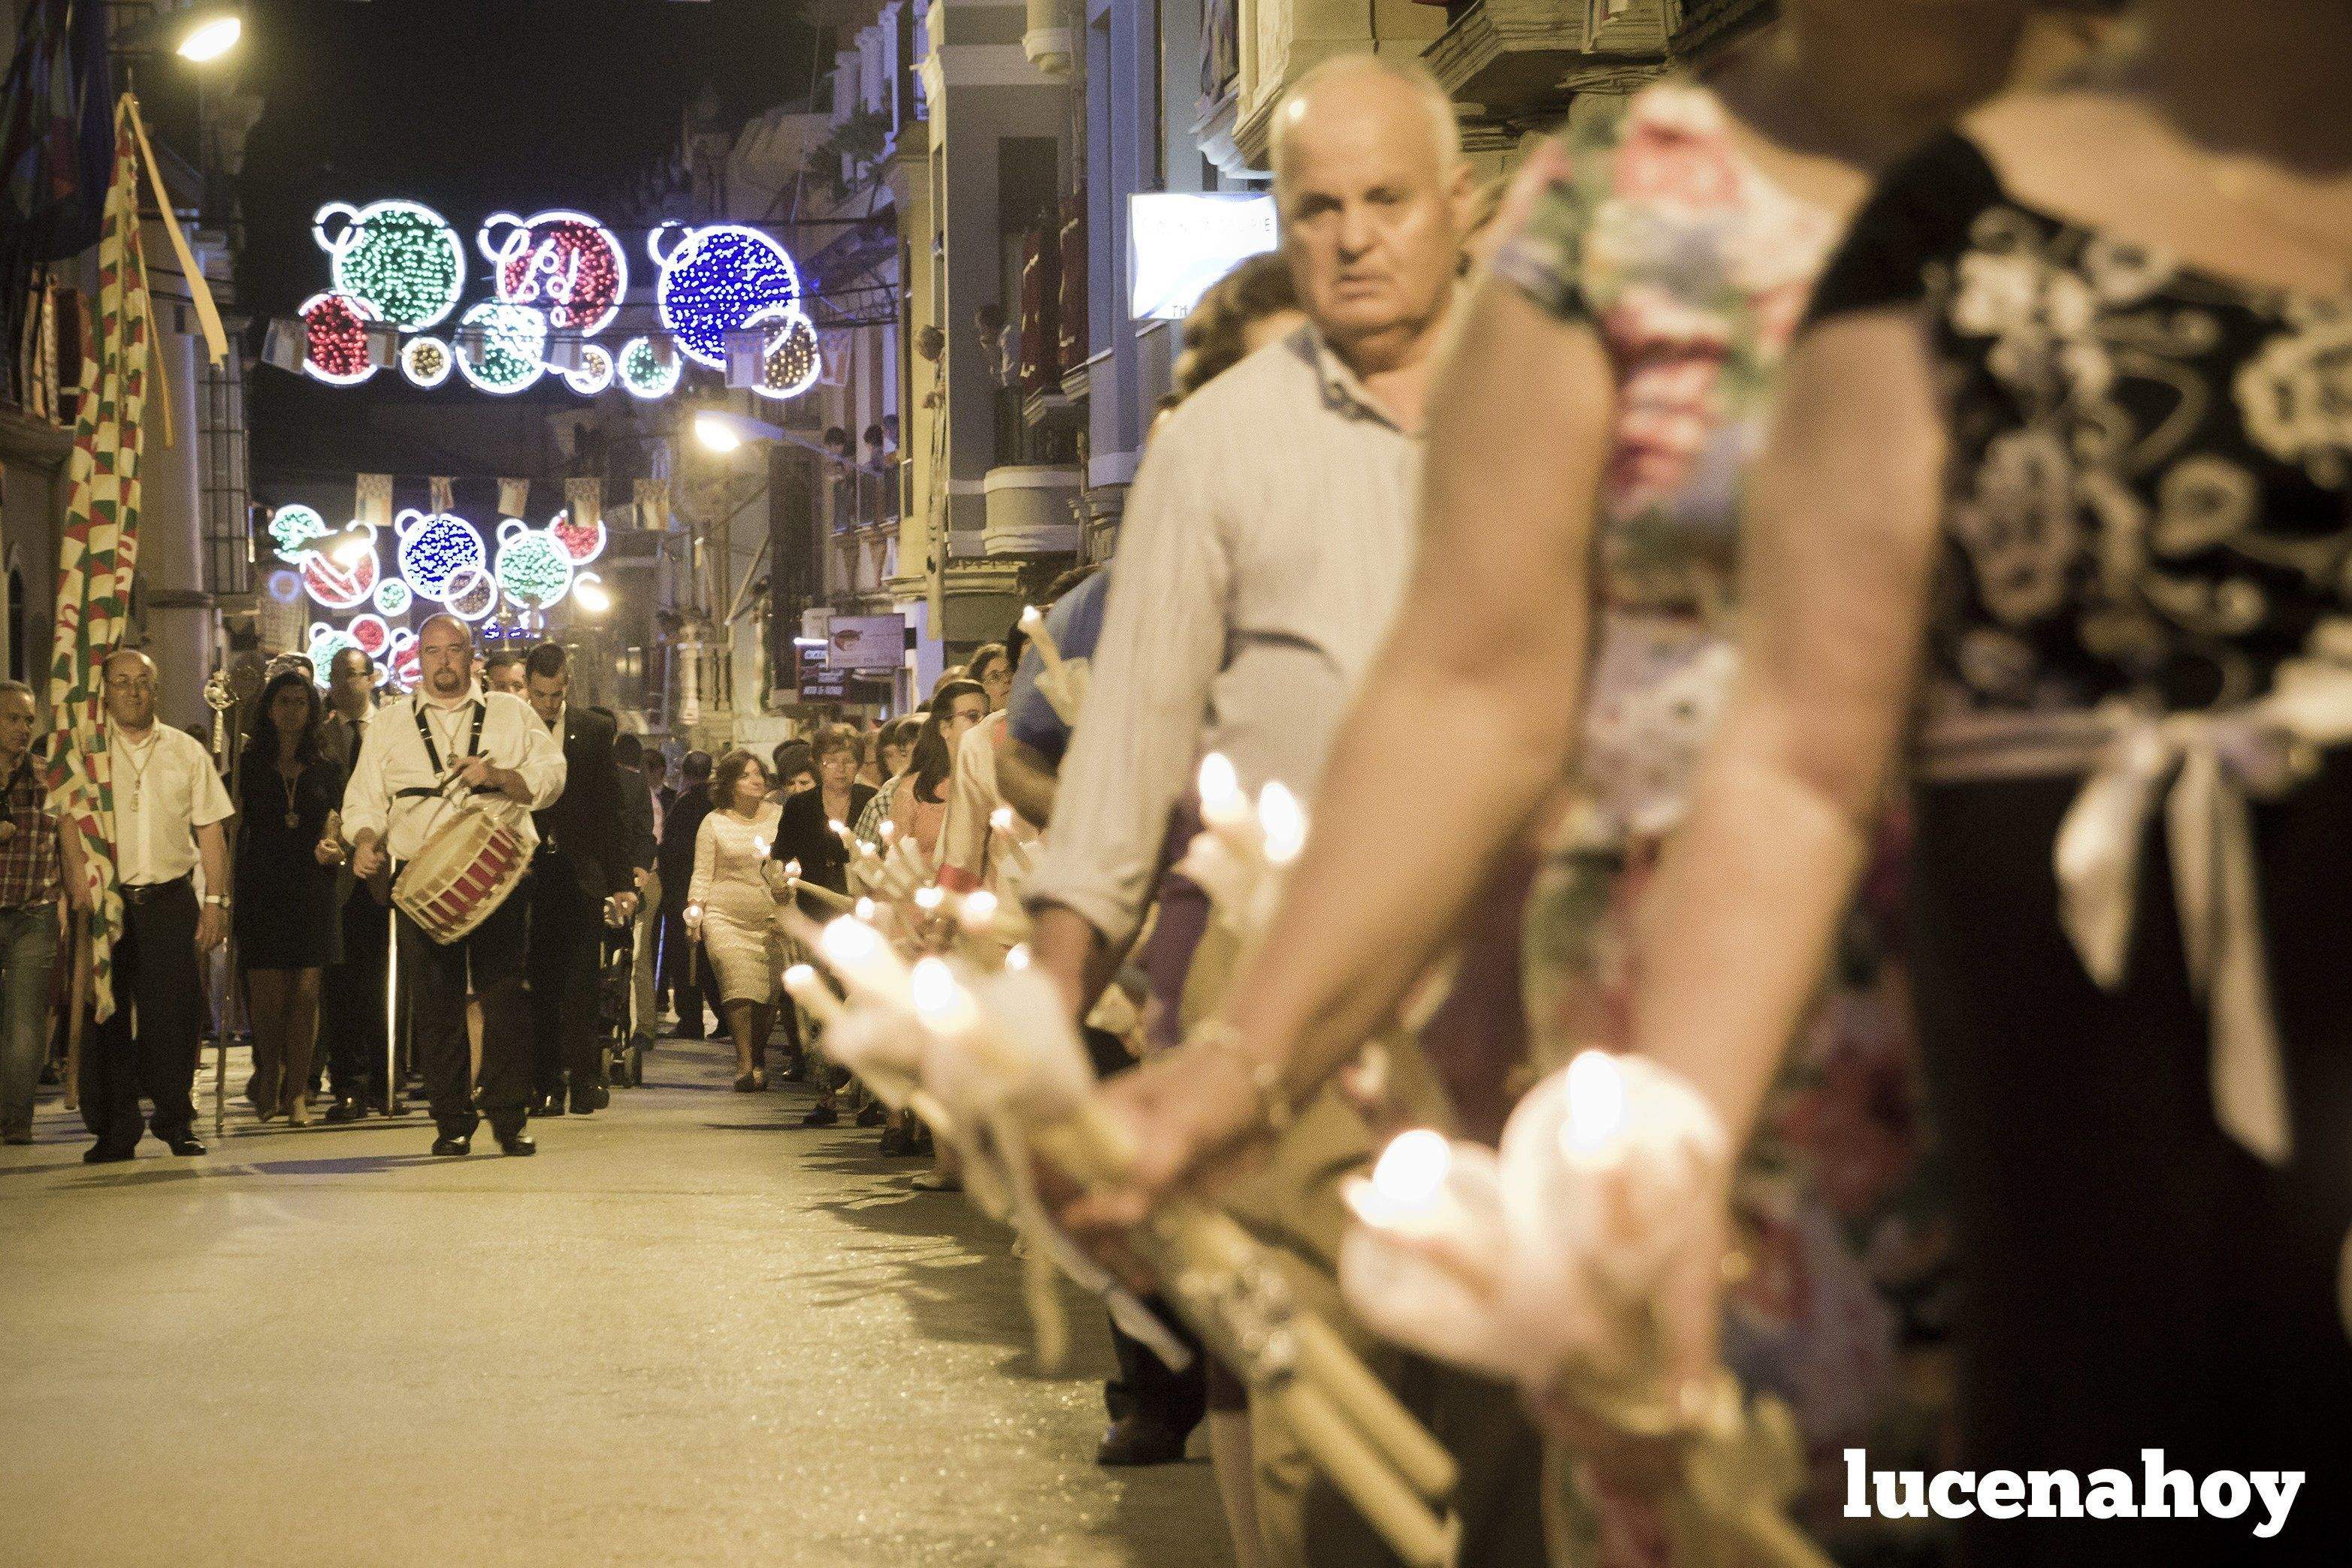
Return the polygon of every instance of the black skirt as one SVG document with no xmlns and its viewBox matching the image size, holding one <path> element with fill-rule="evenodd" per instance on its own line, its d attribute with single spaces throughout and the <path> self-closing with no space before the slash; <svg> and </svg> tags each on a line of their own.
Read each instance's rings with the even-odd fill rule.
<svg viewBox="0 0 2352 1568">
<path fill-rule="evenodd" d="M 2105 993 L 2089 978 L 2060 925 L 2052 844 L 2079 779 L 1927 785 L 1917 790 L 1913 880 L 1916 998 L 1935 1115 L 1952 1173 L 1963 1272 L 1960 1469 L 2122 1470 L 2139 1485 L 2151 1448 L 2175 1470 L 2306 1471 L 2283 1535 L 2257 1541 L 2261 1505 L 2231 1521 L 1971 1521 L 1963 1531 L 1971 1563 L 2018 1565 L 2275 1563 L 2352 1561 L 2352 1338 L 2337 1299 L 2352 1197 L 2352 767 L 2339 753 L 2313 782 L 2253 811 L 2270 972 L 2293 1111 L 2293 1159 L 2274 1169 L 2241 1148 L 2217 1124 L 2210 1097 L 2207 1009 L 2190 985 L 2160 831 L 2145 845 L 2133 943 L 2122 988 Z"/>
<path fill-rule="evenodd" d="M 318 763 L 304 770 L 295 792 L 296 826 L 286 826 L 287 795 L 274 770 L 256 768 L 249 764 L 241 789 L 243 810 L 236 845 L 233 930 L 237 945 L 236 961 L 246 968 L 329 967 L 342 961 L 338 868 L 320 864 L 314 854 L 330 813 L 340 804 L 343 775 L 331 762 Z"/>
</svg>

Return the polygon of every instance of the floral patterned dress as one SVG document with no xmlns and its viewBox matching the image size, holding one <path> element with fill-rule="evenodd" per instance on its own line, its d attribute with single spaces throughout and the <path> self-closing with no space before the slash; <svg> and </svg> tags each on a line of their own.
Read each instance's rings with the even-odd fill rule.
<svg viewBox="0 0 2352 1568">
<path fill-rule="evenodd" d="M 1924 321 L 1946 404 L 1951 454 L 1912 772 L 1911 976 L 1961 1261 L 1959 1466 L 2141 1473 L 2147 1448 L 2190 1476 L 2282 1468 L 2307 1477 L 2283 1531 L 2257 1543 L 2242 1518 L 2124 1528 L 2063 1521 L 1966 1524 L 1969 1555 L 2004 1567 L 2345 1562 L 2352 1532 L 2352 1467 L 2342 1435 L 2352 1384 L 2352 284 L 2329 297 L 2249 286 L 2015 201 L 1972 141 L 1941 137 L 1888 175 L 1821 283 L 1815 318 L 1902 309 Z M 2117 786 L 2145 790 L 2146 818 L 2108 839 L 2123 872 L 2113 969 L 2095 980 L 2077 810 L 2115 798 Z M 2279 1095 L 2233 1094 L 2227 1053 L 2247 1014 L 2224 1003 L 2236 938 L 2250 939 Z M 2222 800 L 2236 830 L 2200 844 L 2196 823 Z"/>
<path fill-rule="evenodd" d="M 1728 630 L 1741 479 L 1764 438 L 1784 352 L 1837 234 L 1832 216 L 1779 189 L 1740 152 L 1718 100 L 1701 88 L 1670 79 L 1635 96 L 1621 115 L 1570 128 L 1539 203 L 1498 254 L 1494 269 L 1552 313 L 1592 325 L 1616 369 L 1619 415 L 1601 500 L 1598 547 L 1598 636 L 1580 752 L 1526 917 L 1525 971 L 1533 1071 L 1549 1071 L 1578 1049 L 1627 1040 L 1633 912 L 1665 839 L 1685 813 L 1696 763 L 1723 706 L 1737 662 Z M 1756 1268 L 1730 1303 L 1726 1342 L 1734 1366 L 1752 1387 L 1781 1394 L 1797 1411 L 1818 1463 L 1805 1522 L 1847 1563 L 1933 1561 L 1940 1536 L 1933 1524 L 1849 1524 L 1839 1517 L 1841 1448 L 1864 1445 L 1875 1465 L 1908 1469 L 1932 1459 L 1944 1430 L 1945 1230 L 1925 1144 L 1903 969 L 1895 949 L 1902 858 L 1889 846 L 1849 923 L 1837 965 L 1761 1119 L 1739 1186 L 1739 1216 Z"/>
</svg>

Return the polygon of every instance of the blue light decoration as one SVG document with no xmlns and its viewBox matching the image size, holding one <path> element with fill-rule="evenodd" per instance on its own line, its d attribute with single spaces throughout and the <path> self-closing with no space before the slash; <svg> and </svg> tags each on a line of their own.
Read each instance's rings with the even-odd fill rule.
<svg viewBox="0 0 2352 1568">
<path fill-rule="evenodd" d="M 611 353 L 602 346 L 591 343 L 581 346 L 581 364 L 562 373 L 571 390 L 583 396 L 593 396 L 610 388 L 615 380 L 615 364 Z"/>
<path fill-rule="evenodd" d="M 648 252 L 661 270 L 655 297 L 660 318 L 688 356 L 710 368 L 723 369 L 725 333 L 759 323 L 778 310 L 796 306 L 802 290 L 793 265 L 781 244 L 761 231 L 741 225 L 720 224 L 690 230 L 674 223 L 660 225 L 648 237 Z"/>
<path fill-rule="evenodd" d="M 378 582 L 373 596 L 373 608 L 384 616 L 395 618 L 406 614 L 413 606 L 416 597 L 408 583 L 401 576 L 386 576 Z"/>
<path fill-rule="evenodd" d="M 463 568 L 487 569 L 489 556 L 481 535 L 467 519 L 451 513 L 430 514 L 406 508 L 396 516 L 394 525 L 399 540 L 395 557 L 400 576 L 417 596 L 436 602 L 446 602 L 453 579 Z"/>
<path fill-rule="evenodd" d="M 628 289 L 625 252 L 610 230 L 587 214 L 553 209 L 523 219 L 504 212 L 491 215 L 478 231 L 477 245 L 491 265 L 494 287 L 500 300 L 541 309 L 554 328 L 593 338 L 615 319 Z"/>
<path fill-rule="evenodd" d="M 546 316 L 534 308 L 501 301 L 481 301 L 467 308 L 460 319 L 460 332 L 478 334 L 478 352 L 470 345 L 461 343 L 457 363 L 460 371 L 475 389 L 499 395 L 517 394 L 536 383 L 543 372 L 548 324 Z"/>
<path fill-rule="evenodd" d="M 773 313 L 775 322 L 763 361 L 761 382 L 750 389 L 758 396 L 772 400 L 783 400 L 801 395 L 815 384 L 822 368 L 819 342 L 814 324 L 798 308 L 788 308 Z M 764 317 L 751 325 L 767 325 L 772 318 Z"/>
<path fill-rule="evenodd" d="M 343 202 L 326 203 L 313 216 L 313 237 L 330 257 L 335 290 L 367 303 L 380 319 L 412 333 L 433 326 L 447 317 L 462 296 L 466 269 L 465 248 L 455 230 L 437 212 L 415 202 L 393 198 L 357 207 Z"/>
<path fill-rule="evenodd" d="M 571 588 L 574 562 L 564 542 L 551 530 L 535 530 L 520 518 L 507 518 L 500 524 L 498 535 L 500 547 L 496 565 L 497 585 L 508 600 L 525 609 L 542 612 L 561 601 Z"/>
<path fill-rule="evenodd" d="M 314 508 L 297 503 L 278 507 L 271 516 L 268 528 L 277 558 L 289 566 L 299 566 L 310 550 L 310 541 L 334 532 Z"/>
<path fill-rule="evenodd" d="M 404 375 L 412 384 L 429 391 L 445 383 L 456 369 L 456 356 L 448 344 L 435 337 L 420 336 L 410 339 L 402 348 L 399 361 Z"/>
<path fill-rule="evenodd" d="M 644 401 L 667 397 L 679 385 L 684 367 L 674 354 L 665 364 L 650 339 L 642 336 L 629 340 L 622 349 L 616 366 L 617 378 L 625 389 L 633 396 Z"/>
<path fill-rule="evenodd" d="M 300 577 L 294 570 L 280 569 L 270 573 L 265 580 L 265 590 L 274 601 L 284 606 L 293 606 L 302 595 L 303 588 Z"/>
</svg>

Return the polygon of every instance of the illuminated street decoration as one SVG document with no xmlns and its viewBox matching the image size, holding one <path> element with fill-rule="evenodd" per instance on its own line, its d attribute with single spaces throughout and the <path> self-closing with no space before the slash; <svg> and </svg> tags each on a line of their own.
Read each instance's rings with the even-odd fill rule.
<svg viewBox="0 0 2352 1568">
<path fill-rule="evenodd" d="M 460 332 L 477 337 L 477 342 L 460 341 L 457 361 L 460 371 L 478 391 L 509 396 L 533 386 L 542 373 L 548 318 L 534 308 L 500 301 L 481 301 L 469 308 L 461 319 Z"/>
<path fill-rule="evenodd" d="M 389 649 L 392 634 L 390 625 L 381 617 L 373 613 L 363 613 L 355 617 L 344 630 L 353 642 L 370 656 L 372 662 L 379 660 Z"/>
<path fill-rule="evenodd" d="M 299 314 L 304 325 L 305 351 L 303 367 L 306 373 L 331 385 L 352 386 L 364 382 L 376 372 L 368 354 L 366 323 L 377 319 L 366 302 L 343 294 L 329 292 L 315 295 L 302 304 Z"/>
<path fill-rule="evenodd" d="M 520 518 L 509 518 L 501 523 L 498 533 L 499 549 L 496 566 L 497 585 L 509 600 L 527 609 L 543 611 L 560 601 L 571 587 L 574 562 L 566 546 L 552 530 L 534 530 Z"/>
<path fill-rule="evenodd" d="M 478 233 L 477 245 L 492 267 L 494 287 L 500 300 L 542 309 L 554 328 L 593 337 L 612 323 L 627 291 L 625 254 L 613 234 L 593 217 L 576 212 L 551 210 L 523 219 L 504 212 L 488 217 Z"/>
<path fill-rule="evenodd" d="M 417 636 L 413 631 L 404 628 L 395 631 L 388 673 L 389 683 L 403 690 L 413 690 L 418 683 L 420 665 Z"/>
<path fill-rule="evenodd" d="M 441 601 L 449 612 L 470 622 L 478 622 L 493 612 L 499 603 L 499 587 L 486 565 L 465 565 L 454 571 L 448 580 L 446 597 Z"/>
<path fill-rule="evenodd" d="M 567 510 L 557 514 L 549 525 L 548 531 L 563 549 L 572 565 L 576 568 L 587 566 L 601 555 L 607 543 L 607 530 L 601 519 L 586 525 L 575 525 Z"/>
<path fill-rule="evenodd" d="M 615 378 L 615 366 L 611 353 L 599 344 L 583 344 L 581 349 L 581 365 L 562 373 L 567 384 L 573 391 L 583 395 L 593 396 L 610 388 Z"/>
<path fill-rule="evenodd" d="M 379 581 L 373 594 L 373 602 L 376 611 L 388 617 L 398 617 L 406 613 L 413 607 L 416 596 L 407 582 L 398 576 L 385 576 Z"/>
<path fill-rule="evenodd" d="M 417 596 L 438 602 L 447 601 L 454 578 L 464 569 L 484 570 L 488 562 L 488 551 L 481 535 L 469 521 L 454 514 L 427 514 L 411 509 L 402 511 L 394 520 L 399 540 L 395 557 L 400 576 Z"/>
<path fill-rule="evenodd" d="M 299 572 L 282 569 L 271 572 L 265 580 L 265 588 L 270 598 L 280 605 L 290 606 L 295 605 L 304 591 Z"/>
<path fill-rule="evenodd" d="M 423 330 L 446 319 L 459 302 L 465 280 L 465 249 L 456 231 L 436 212 L 415 202 L 394 199 L 357 207 L 342 202 L 327 203 L 313 218 L 313 236 L 329 256 L 336 290 L 368 304 L 380 319 L 410 331 Z"/>
<path fill-rule="evenodd" d="M 759 396 L 776 400 L 788 399 L 807 392 L 817 381 L 822 366 L 817 335 L 813 323 L 796 308 L 776 313 L 782 328 L 771 343 L 763 361 L 762 383 L 751 389 Z"/>
<path fill-rule="evenodd" d="M 679 383 L 684 368 L 675 355 L 665 365 L 649 339 L 645 337 L 631 338 L 622 350 L 616 368 L 617 378 L 625 390 L 639 399 L 650 400 L 667 396 Z"/>
<path fill-rule="evenodd" d="M 371 597 L 377 584 L 381 566 L 373 542 L 373 528 L 359 523 L 353 530 L 365 536 L 366 545 L 349 560 L 336 559 L 341 552 L 312 550 L 305 554 L 300 568 L 304 586 L 315 602 L 329 610 L 344 611 L 355 608 Z"/>
<path fill-rule="evenodd" d="M 315 684 L 322 689 L 329 685 L 334 656 L 344 649 L 359 649 L 361 644 L 349 633 L 322 622 L 313 622 L 309 629 L 306 653 L 310 662 Z"/>
<path fill-rule="evenodd" d="M 278 559 L 289 565 L 299 566 L 310 550 L 310 542 L 333 531 L 316 510 L 302 504 L 289 504 L 277 509 L 272 515 L 268 527 Z"/>
<path fill-rule="evenodd" d="M 716 225 L 692 230 L 667 223 L 648 236 L 648 252 L 662 270 L 655 293 L 660 319 L 688 356 L 714 370 L 723 367 L 725 333 L 775 319 L 777 310 L 797 305 L 801 287 L 791 259 L 780 243 L 758 230 L 736 225 Z"/>
<path fill-rule="evenodd" d="M 446 382 L 455 369 L 455 357 L 449 346 L 439 339 L 427 336 L 410 339 L 403 347 L 400 357 L 401 369 L 408 381 L 417 387 L 429 390 Z"/>
</svg>

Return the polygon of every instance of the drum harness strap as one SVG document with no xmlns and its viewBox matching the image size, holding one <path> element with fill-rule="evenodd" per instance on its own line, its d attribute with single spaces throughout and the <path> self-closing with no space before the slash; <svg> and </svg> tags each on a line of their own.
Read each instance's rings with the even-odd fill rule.
<svg viewBox="0 0 2352 1568">
<path fill-rule="evenodd" d="M 436 779 L 442 779 L 446 772 L 421 702 L 412 702 L 412 716 Z M 458 758 L 460 761 L 469 758 L 478 752 L 486 717 L 486 704 L 477 700 L 472 706 L 472 723 L 465 752 Z M 432 798 L 442 796 L 446 790 L 446 784 L 432 786 L 413 786 L 394 792 L 393 799 Z M 499 794 L 503 792 L 491 785 L 475 786 L 469 792 L 474 795 Z"/>
</svg>

